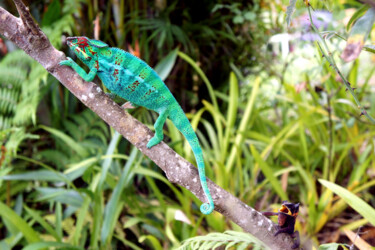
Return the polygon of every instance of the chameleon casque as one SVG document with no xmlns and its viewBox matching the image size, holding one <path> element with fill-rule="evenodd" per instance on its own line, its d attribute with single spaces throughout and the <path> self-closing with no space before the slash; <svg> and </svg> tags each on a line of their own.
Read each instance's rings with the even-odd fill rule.
<svg viewBox="0 0 375 250">
<path fill-rule="evenodd" d="M 154 125 L 155 131 L 154 137 L 148 142 L 147 147 L 150 148 L 159 143 L 163 140 L 163 125 L 168 117 L 181 133 L 182 133 L 189 143 L 195 156 L 198 167 L 201 185 L 209 202 L 201 205 L 200 209 L 203 214 L 210 214 L 214 209 L 214 203 L 207 185 L 205 174 L 205 168 L 202 150 L 197 137 L 189 121 L 184 112 L 172 94 L 154 70 L 143 61 L 137 57 L 121 49 L 110 47 L 102 41 L 90 39 L 86 37 L 68 37 L 66 43 L 82 62 L 87 65 L 90 70 L 88 74 L 75 62 L 70 58 L 61 62 L 60 65 L 70 66 L 86 81 L 92 81 L 96 74 L 100 78 L 104 85 L 114 94 L 129 101 L 135 107 L 142 106 L 159 113 L 159 115 Z"/>
</svg>

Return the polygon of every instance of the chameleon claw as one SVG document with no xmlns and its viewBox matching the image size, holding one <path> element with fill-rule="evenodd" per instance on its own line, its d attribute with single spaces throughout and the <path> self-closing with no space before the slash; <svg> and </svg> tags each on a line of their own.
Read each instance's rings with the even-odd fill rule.
<svg viewBox="0 0 375 250">
<path fill-rule="evenodd" d="M 159 138 L 155 135 L 147 144 L 147 148 L 149 149 L 161 142 L 163 138 Z"/>
<path fill-rule="evenodd" d="M 127 109 L 133 109 L 138 107 L 136 106 L 130 102 L 127 102 L 121 106 L 122 108 Z"/>
</svg>

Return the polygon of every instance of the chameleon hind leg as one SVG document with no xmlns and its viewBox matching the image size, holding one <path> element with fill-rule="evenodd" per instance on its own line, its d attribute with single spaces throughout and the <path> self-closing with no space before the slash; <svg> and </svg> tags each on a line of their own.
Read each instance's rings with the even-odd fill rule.
<svg viewBox="0 0 375 250">
<path fill-rule="evenodd" d="M 155 134 L 153 138 L 151 139 L 150 140 L 147 145 L 147 148 L 150 148 L 156 145 L 162 141 L 164 136 L 163 133 L 163 126 L 167 118 L 167 110 L 165 110 L 161 112 L 154 125 L 155 130 Z"/>
</svg>

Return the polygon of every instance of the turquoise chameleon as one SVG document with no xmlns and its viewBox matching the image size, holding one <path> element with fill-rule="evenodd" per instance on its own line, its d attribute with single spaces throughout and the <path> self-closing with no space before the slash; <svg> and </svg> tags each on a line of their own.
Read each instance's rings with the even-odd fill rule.
<svg viewBox="0 0 375 250">
<path fill-rule="evenodd" d="M 67 44 L 80 60 L 87 65 L 90 70 L 88 74 L 75 62 L 70 58 L 59 63 L 71 67 L 86 81 L 92 81 L 97 74 L 103 83 L 112 93 L 121 97 L 129 101 L 133 107 L 142 106 L 159 113 L 159 115 L 154 125 L 155 131 L 154 137 L 148 142 L 147 147 L 150 148 L 159 143 L 163 140 L 163 125 L 168 117 L 181 133 L 182 133 L 189 143 L 195 156 L 198 167 L 201 185 L 209 203 L 205 203 L 201 205 L 200 209 L 203 214 L 210 214 L 214 209 L 214 203 L 207 185 L 205 174 L 205 168 L 202 150 L 197 137 L 191 125 L 184 112 L 172 94 L 154 70 L 143 61 L 137 57 L 129 53 L 118 48 L 112 48 L 102 41 L 90 39 L 86 37 L 68 37 Z"/>
</svg>

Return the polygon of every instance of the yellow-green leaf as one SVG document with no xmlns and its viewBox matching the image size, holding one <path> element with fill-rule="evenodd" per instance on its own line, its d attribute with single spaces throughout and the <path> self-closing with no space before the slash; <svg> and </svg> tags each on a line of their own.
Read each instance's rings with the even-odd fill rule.
<svg viewBox="0 0 375 250">
<path fill-rule="evenodd" d="M 319 182 L 326 187 L 339 196 L 350 206 L 360 214 L 372 224 L 375 225 L 375 209 L 373 208 L 363 200 L 357 196 L 353 193 L 342 187 L 334 183 L 321 179 L 319 179 Z"/>
</svg>

